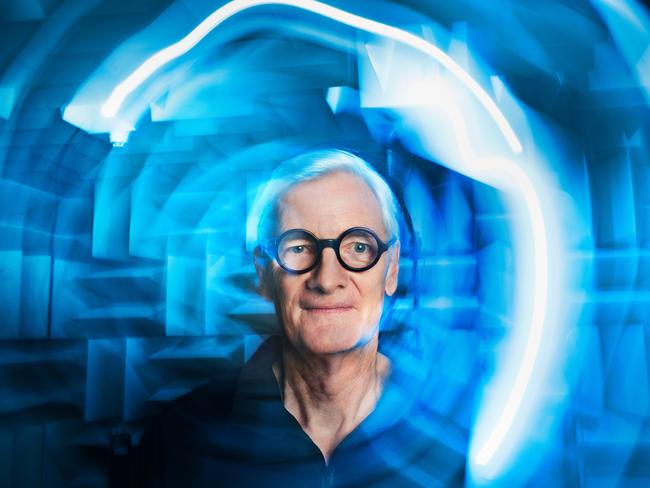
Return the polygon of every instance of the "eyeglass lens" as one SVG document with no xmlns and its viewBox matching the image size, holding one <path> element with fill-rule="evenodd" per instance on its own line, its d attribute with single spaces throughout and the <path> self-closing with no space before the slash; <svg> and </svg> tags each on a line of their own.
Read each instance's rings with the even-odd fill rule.
<svg viewBox="0 0 650 488">
<path fill-rule="evenodd" d="M 319 257 L 319 246 L 317 240 L 311 235 L 301 231 L 295 231 L 284 236 L 278 246 L 278 257 L 284 266 L 292 270 L 299 271 L 307 269 L 314 265 Z M 355 269 L 361 269 L 373 263 L 378 255 L 379 245 L 374 236 L 365 230 L 354 230 L 343 237 L 339 244 L 339 251 L 340 259 L 349 267 Z"/>
</svg>

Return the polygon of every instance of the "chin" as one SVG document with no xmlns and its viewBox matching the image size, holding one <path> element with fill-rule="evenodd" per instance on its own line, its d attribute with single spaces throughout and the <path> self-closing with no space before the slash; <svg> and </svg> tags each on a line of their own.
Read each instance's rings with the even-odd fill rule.
<svg viewBox="0 0 650 488">
<path fill-rule="evenodd" d="M 321 339 L 316 344 L 309 341 L 305 341 L 303 342 L 305 349 L 314 354 L 327 355 L 331 355 L 343 353 L 350 351 L 356 348 L 358 344 L 353 341 L 344 341 L 336 340 L 330 341 Z"/>
<path fill-rule="evenodd" d="M 308 331 L 304 331 L 301 335 L 301 342 L 306 350 L 316 354 L 334 354 L 347 352 L 364 346 L 373 338 L 376 333 L 376 328 L 351 329 L 348 324 L 337 326 L 331 324 L 326 327 L 315 327 Z"/>
</svg>

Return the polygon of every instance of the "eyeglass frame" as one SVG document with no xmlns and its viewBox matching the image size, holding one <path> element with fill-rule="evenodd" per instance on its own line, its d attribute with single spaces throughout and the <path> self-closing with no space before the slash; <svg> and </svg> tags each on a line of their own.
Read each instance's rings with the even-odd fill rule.
<svg viewBox="0 0 650 488">
<path fill-rule="evenodd" d="M 398 240 L 395 236 L 386 242 L 382 241 L 376 233 L 371 229 L 365 227 L 357 226 L 345 230 L 336 239 L 320 239 L 311 232 L 305 229 L 299 228 L 293 228 L 286 231 L 276 238 L 269 240 L 263 248 L 268 255 L 274 258 L 278 265 L 286 271 L 292 274 L 304 274 L 316 268 L 322 259 L 322 254 L 325 248 L 332 248 L 339 262 L 344 269 L 353 272 L 364 272 L 374 267 L 378 262 L 386 251 Z M 279 257 L 279 244 L 286 236 L 294 232 L 302 232 L 311 237 L 317 246 L 317 256 L 313 264 L 306 269 L 297 271 L 287 267 Z M 376 256 L 372 263 L 362 268 L 355 268 L 351 267 L 344 262 L 340 254 L 340 245 L 343 239 L 348 235 L 357 231 L 364 231 L 370 234 L 378 244 Z"/>
</svg>

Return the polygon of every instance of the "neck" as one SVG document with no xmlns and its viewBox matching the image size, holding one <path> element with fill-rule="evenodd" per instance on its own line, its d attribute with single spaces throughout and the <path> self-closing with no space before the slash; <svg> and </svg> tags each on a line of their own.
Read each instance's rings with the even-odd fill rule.
<svg viewBox="0 0 650 488">
<path fill-rule="evenodd" d="M 343 353 L 320 355 L 296 350 L 285 338 L 283 345 L 283 353 L 282 364 L 274 364 L 274 371 L 282 386 L 284 408 L 294 416 L 304 430 L 319 448 L 327 462 L 338 444 L 373 411 L 383 389 L 384 381 L 390 370 L 390 361 L 377 350 L 377 335 L 373 339 L 363 346 Z"/>
</svg>

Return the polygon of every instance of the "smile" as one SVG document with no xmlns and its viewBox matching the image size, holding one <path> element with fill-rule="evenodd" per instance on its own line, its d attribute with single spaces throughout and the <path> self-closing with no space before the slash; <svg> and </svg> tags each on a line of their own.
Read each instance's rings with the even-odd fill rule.
<svg viewBox="0 0 650 488">
<path fill-rule="evenodd" d="M 313 308 L 305 308 L 305 310 L 311 313 L 327 314 L 340 313 L 346 312 L 352 310 L 352 307 L 315 307 Z"/>
</svg>

